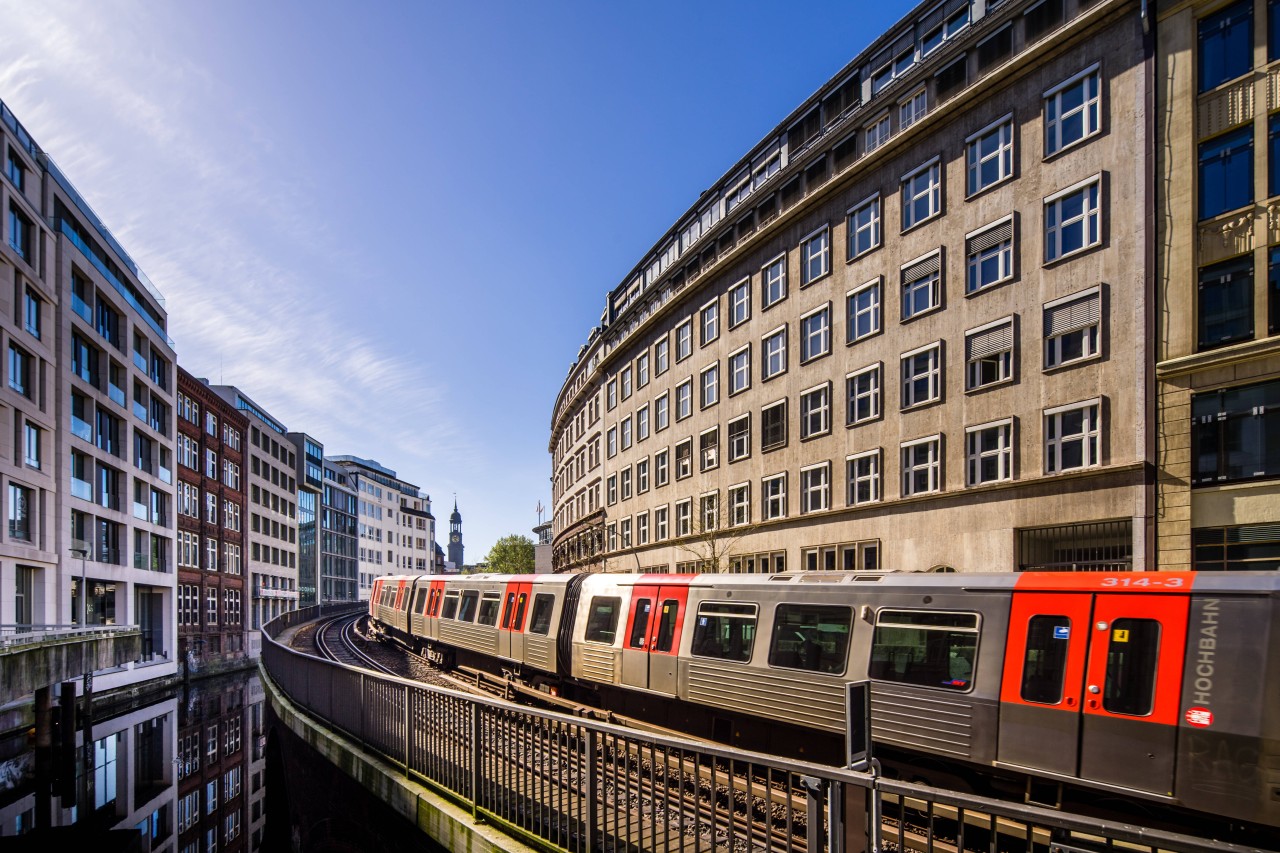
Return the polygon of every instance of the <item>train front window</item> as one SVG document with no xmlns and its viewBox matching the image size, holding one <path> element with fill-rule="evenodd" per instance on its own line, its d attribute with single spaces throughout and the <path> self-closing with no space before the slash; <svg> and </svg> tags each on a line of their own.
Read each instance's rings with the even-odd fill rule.
<svg viewBox="0 0 1280 853">
<path fill-rule="evenodd" d="M 679 601 L 672 599 L 663 601 L 656 635 L 655 650 L 661 652 L 671 652 L 679 610 Z"/>
<path fill-rule="evenodd" d="M 768 662 L 772 666 L 828 673 L 840 673 L 844 671 L 852 617 L 852 608 L 837 606 L 801 605 L 781 604 L 776 610 L 773 635 Z"/>
<path fill-rule="evenodd" d="M 1063 698 L 1071 625 L 1071 621 L 1067 616 L 1037 615 L 1029 619 L 1021 689 L 1021 697 L 1024 701 L 1052 705 L 1060 703 Z"/>
<path fill-rule="evenodd" d="M 459 622 L 472 622 L 475 617 L 480 592 L 472 590 L 462 592 L 457 618 Z"/>
<path fill-rule="evenodd" d="M 496 625 L 501 601 L 500 594 L 486 593 L 480 600 L 476 623 L 491 626 Z"/>
<path fill-rule="evenodd" d="M 978 614 L 930 611 L 882 610 L 877 615 L 869 672 L 872 679 L 969 692 L 972 686 L 976 659 L 979 624 Z"/>
<path fill-rule="evenodd" d="M 455 592 L 447 592 L 444 597 L 444 603 L 441 618 L 448 619 L 452 619 L 456 618 L 459 602 L 459 593 Z"/>
<path fill-rule="evenodd" d="M 537 594 L 534 599 L 533 609 L 530 621 L 529 633 L 545 635 L 549 633 L 554 605 L 554 597 L 550 594 Z"/>
<path fill-rule="evenodd" d="M 1148 619 L 1116 619 L 1112 625 L 1109 639 L 1103 700 L 1103 708 L 1110 713 L 1138 716 L 1149 715 L 1153 710 L 1160 639 L 1160 622 Z"/>
<path fill-rule="evenodd" d="M 628 647 L 634 649 L 645 649 L 645 639 L 652 606 L 652 601 L 646 597 L 635 601 L 633 606 L 632 627 L 628 641 Z"/>
<path fill-rule="evenodd" d="M 757 607 L 753 604 L 735 604 L 720 602 L 703 602 L 698 608 L 692 648 L 692 655 L 744 662 L 750 659 L 757 626 Z"/>
<path fill-rule="evenodd" d="M 615 637 L 621 604 L 621 598 L 597 596 L 592 598 L 584 638 L 588 642 L 612 643 Z"/>
</svg>

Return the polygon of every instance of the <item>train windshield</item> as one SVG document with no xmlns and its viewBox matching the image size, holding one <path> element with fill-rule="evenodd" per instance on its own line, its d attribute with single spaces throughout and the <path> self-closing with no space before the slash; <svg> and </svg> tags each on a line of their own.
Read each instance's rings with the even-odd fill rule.
<svg viewBox="0 0 1280 853">
<path fill-rule="evenodd" d="M 873 679 L 963 691 L 971 690 L 976 660 L 979 625 L 979 614 L 948 612 L 885 609 L 877 614 L 869 672 Z"/>
</svg>

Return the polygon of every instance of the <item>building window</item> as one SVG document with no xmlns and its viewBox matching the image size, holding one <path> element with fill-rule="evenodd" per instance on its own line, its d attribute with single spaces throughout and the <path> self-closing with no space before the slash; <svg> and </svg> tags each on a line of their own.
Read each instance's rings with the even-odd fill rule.
<svg viewBox="0 0 1280 853">
<path fill-rule="evenodd" d="M 830 303 L 801 317 L 801 364 L 825 355 L 829 354 L 831 342 L 830 327 Z"/>
<path fill-rule="evenodd" d="M 1243 0 L 1233 5 L 1199 20 L 1198 44 L 1199 92 L 1203 93 L 1213 89 L 1223 83 L 1241 76 L 1253 68 L 1252 0 Z"/>
<path fill-rule="evenodd" d="M 787 297 L 787 277 L 786 254 L 784 253 L 763 266 L 761 270 L 762 298 L 762 307 L 766 309 Z"/>
<path fill-rule="evenodd" d="M 747 458 L 750 454 L 750 412 L 728 423 L 727 428 L 729 451 L 729 462 L 735 462 Z"/>
<path fill-rule="evenodd" d="M 669 424 L 669 392 L 665 392 L 660 396 L 654 399 L 654 413 L 655 431 L 659 432 L 666 429 Z"/>
<path fill-rule="evenodd" d="M 655 376 L 659 376 L 665 373 L 669 367 L 669 339 L 665 336 L 654 344 L 654 368 Z"/>
<path fill-rule="evenodd" d="M 11 482 L 8 487 L 8 537 L 13 540 L 26 541 L 32 541 L 33 536 L 32 521 L 33 509 L 31 501 L 33 492 L 28 488 Z M 106 559 L 105 555 L 100 555 L 99 559 Z"/>
<path fill-rule="evenodd" d="M 617 482 L 618 476 L 615 474 L 609 476 L 607 480 L 606 496 L 607 500 L 607 504 L 611 506 L 618 502 L 618 493 Z"/>
<path fill-rule="evenodd" d="M 786 516 L 786 474 L 778 474 L 762 479 L 762 515 L 765 520 L 782 518 Z"/>
<path fill-rule="evenodd" d="M 728 495 L 730 514 L 729 518 L 730 526 L 742 526 L 750 523 L 750 483 L 742 483 L 729 488 Z"/>
<path fill-rule="evenodd" d="M 653 510 L 654 520 L 654 541 L 659 542 L 668 539 L 668 507 L 664 505 Z"/>
<path fill-rule="evenodd" d="M 1011 279 L 1013 275 L 1013 218 L 1009 217 L 966 238 L 967 273 L 966 280 L 966 293 L 974 293 Z"/>
<path fill-rule="evenodd" d="M 675 360 L 678 363 L 690 356 L 692 344 L 692 320 L 687 320 L 677 326 L 675 332 L 676 345 Z"/>
<path fill-rule="evenodd" d="M 718 450 L 718 427 L 704 431 L 699 437 L 700 469 L 703 472 L 717 468 L 719 463 Z"/>
<path fill-rule="evenodd" d="M 1098 287 L 1084 293 L 1074 295 L 1046 304 L 1044 311 L 1045 359 L 1046 369 L 1063 366 L 1096 357 L 1100 352 L 1101 292 Z"/>
<path fill-rule="evenodd" d="M 801 503 L 800 512 L 804 514 L 826 510 L 830 505 L 830 462 L 825 462 L 807 467 L 800 469 L 800 499 Z"/>
<path fill-rule="evenodd" d="M 1060 84 L 1045 94 L 1045 154 L 1049 156 L 1100 132 L 1100 73 L 1096 65 Z"/>
<path fill-rule="evenodd" d="M 42 468 L 41 439 L 42 431 L 30 422 L 24 422 L 23 426 L 24 446 L 24 461 L 27 466 L 37 469 Z"/>
<path fill-rule="evenodd" d="M 718 312 L 719 304 L 717 300 L 705 305 L 700 311 L 700 346 L 706 346 L 719 337 L 719 319 Z"/>
<path fill-rule="evenodd" d="M 647 511 L 636 514 L 636 545 L 646 545 L 649 541 L 649 514 Z"/>
<path fill-rule="evenodd" d="M 1268 306 L 1268 335 L 1275 335 L 1280 334 L 1280 247 L 1273 247 L 1269 253 L 1268 288 L 1267 302 Z M 1280 18 L 1280 14 L 1277 14 L 1276 18 Z"/>
<path fill-rule="evenodd" d="M 24 396 L 32 399 L 33 391 L 31 372 L 32 359 L 27 353 L 15 345 L 10 343 L 9 350 L 9 387 Z"/>
<path fill-rule="evenodd" d="M 676 410 L 675 415 L 677 422 L 691 416 L 692 382 L 691 378 L 679 384 L 676 389 L 675 406 Z"/>
<path fill-rule="evenodd" d="M 1266 571 L 1275 572 L 1280 570 L 1280 524 L 1269 523 L 1218 527 L 1193 528 L 1194 571 Z M 1280 16 L 1273 14 L 1272 21 Z"/>
<path fill-rule="evenodd" d="M 6 173 L 9 178 L 17 190 L 21 193 L 25 191 L 25 169 L 19 156 L 12 148 L 7 148 Z"/>
<path fill-rule="evenodd" d="M 686 499 L 675 504 L 675 535 L 678 537 L 691 535 L 691 499 Z"/>
<path fill-rule="evenodd" d="M 966 432 L 967 485 L 972 486 L 995 482 L 1011 480 L 1013 475 L 1013 453 L 1012 434 L 1013 424 L 1012 419 L 968 428 Z"/>
<path fill-rule="evenodd" d="M 632 446 L 633 431 L 632 430 L 632 420 L 629 415 L 620 422 L 621 445 L 621 449 L 625 451 Z"/>
<path fill-rule="evenodd" d="M 830 382 L 820 386 L 804 391 L 800 397 L 800 414 L 801 436 L 802 440 L 830 433 Z"/>
<path fill-rule="evenodd" d="M 901 444 L 902 497 L 938 492 L 942 490 L 942 479 L 941 434 Z"/>
<path fill-rule="evenodd" d="M 904 354 L 901 359 L 902 395 L 901 408 L 907 409 L 941 400 L 943 387 L 942 378 L 942 342 L 940 341 Z"/>
<path fill-rule="evenodd" d="M 11 201 L 9 208 L 10 217 L 9 243 L 16 253 L 34 267 L 35 262 L 32 241 L 32 226 L 30 220 L 18 210 L 17 205 Z"/>
<path fill-rule="evenodd" d="M 1100 177 L 1094 177 L 1081 184 L 1072 187 L 1046 199 L 1044 208 L 1045 224 L 1045 255 L 1047 263 L 1100 244 L 1101 240 L 1100 215 Z"/>
<path fill-rule="evenodd" d="M 700 371 L 700 408 L 705 409 L 716 404 L 718 400 L 718 361 Z"/>
<path fill-rule="evenodd" d="M 1250 125 L 1218 136 L 1199 145 L 1198 172 L 1198 216 L 1203 220 L 1253 203 L 1253 129 Z"/>
<path fill-rule="evenodd" d="M 830 236 L 828 227 L 824 227 L 805 238 L 800 244 L 801 264 L 801 287 L 806 286 L 830 273 Z"/>
<path fill-rule="evenodd" d="M 1280 477 L 1280 380 L 1229 388 L 1192 396 L 1192 485 L 1202 485 Z"/>
<path fill-rule="evenodd" d="M 735 328 L 748 320 L 751 312 L 751 295 L 750 278 L 745 278 L 729 291 L 729 305 L 730 309 L 729 328 Z"/>
<path fill-rule="evenodd" d="M 785 446 L 787 442 L 786 417 L 786 399 L 762 408 L 761 414 L 761 448 L 762 452 Z"/>
<path fill-rule="evenodd" d="M 617 427 L 610 427 L 607 433 L 606 447 L 607 451 L 607 456 L 612 459 L 617 453 Z"/>
<path fill-rule="evenodd" d="M 1100 423 L 1101 400 L 1094 400 L 1046 410 L 1045 415 L 1045 467 L 1047 473 L 1056 473 L 1100 465 L 1101 460 Z"/>
<path fill-rule="evenodd" d="M 647 404 L 636 411 L 636 441 L 643 441 L 649 437 L 650 431 L 649 409 Z"/>
<path fill-rule="evenodd" d="M 847 343 L 851 344 L 876 334 L 881 330 L 881 279 L 877 277 L 847 294 Z"/>
<path fill-rule="evenodd" d="M 686 439 L 675 446 L 675 478 L 678 480 L 684 479 L 691 476 L 692 439 Z"/>
<path fill-rule="evenodd" d="M 847 505 L 854 506 L 878 502 L 881 496 L 880 477 L 880 468 L 881 450 L 877 449 L 849 456 L 847 460 Z"/>
<path fill-rule="evenodd" d="M 902 285 L 902 318 L 904 321 L 941 307 L 941 251 L 935 251 L 928 256 L 911 262 L 901 269 Z"/>
<path fill-rule="evenodd" d="M 941 213 L 941 165 L 936 159 L 904 177 L 901 183 L 902 209 L 902 230 L 905 231 Z"/>
<path fill-rule="evenodd" d="M 1012 357 L 1014 341 L 1013 317 L 1009 317 L 967 332 L 965 338 L 966 378 L 966 390 L 972 391 L 1013 380 Z"/>
<path fill-rule="evenodd" d="M 666 449 L 654 454 L 654 467 L 655 487 L 664 487 L 669 481 L 669 450 Z"/>
<path fill-rule="evenodd" d="M 649 481 L 649 461 L 647 457 L 639 460 L 635 464 L 636 478 L 636 490 L 637 494 L 643 494 L 649 491 L 650 486 Z"/>
<path fill-rule="evenodd" d="M 785 372 L 787 368 L 787 327 L 783 326 L 768 335 L 763 339 L 762 354 L 762 379 L 766 380 Z"/>
<path fill-rule="evenodd" d="M 700 519 L 701 527 L 699 532 L 709 532 L 718 529 L 719 525 L 718 512 L 719 508 L 718 501 L 719 494 L 714 492 L 700 496 Z"/>
<path fill-rule="evenodd" d="M 923 117 L 927 111 L 927 103 L 926 90 L 922 88 L 899 103 L 899 130 L 904 130 Z"/>
<path fill-rule="evenodd" d="M 865 135 L 865 152 L 870 153 L 879 147 L 890 138 L 891 132 L 890 116 L 887 111 L 877 119 L 866 126 Z"/>
<path fill-rule="evenodd" d="M 610 379 L 607 384 L 607 409 L 611 411 L 616 408 L 618 400 L 617 393 L 617 379 Z"/>
<path fill-rule="evenodd" d="M 881 416 L 881 364 L 877 364 L 848 375 L 846 379 L 847 389 L 847 425 L 854 425 L 876 420 Z"/>
<path fill-rule="evenodd" d="M 23 293 L 24 305 L 24 326 L 27 332 L 37 339 L 41 338 L 41 319 L 42 301 L 28 289 Z"/>
<path fill-rule="evenodd" d="M 1197 308 L 1198 350 L 1203 351 L 1241 341 L 1252 340 L 1254 336 L 1252 256 L 1248 255 L 1201 269 L 1199 278 Z"/>
<path fill-rule="evenodd" d="M 728 359 L 730 385 L 728 393 L 732 396 L 750 387 L 750 346 L 748 345 L 730 355 Z"/>
<path fill-rule="evenodd" d="M 633 482 L 631 465 L 621 469 L 619 480 L 620 499 L 624 501 L 632 499 L 632 484 Z"/>
<path fill-rule="evenodd" d="M 881 243 L 881 221 L 880 196 L 876 195 L 858 204 L 848 212 L 847 227 L 848 246 L 847 247 L 848 259 L 851 260 L 879 247 Z"/>
<path fill-rule="evenodd" d="M 620 380 L 621 400 L 625 402 L 632 394 L 633 389 L 632 380 L 632 368 L 628 366 L 623 368 L 620 374 Z"/>
<path fill-rule="evenodd" d="M 1013 164 L 1013 124 L 1011 116 L 1006 116 L 994 124 L 969 137 L 966 144 L 967 176 L 967 191 L 970 196 L 1012 177 Z"/>
<path fill-rule="evenodd" d="M 637 389 L 643 388 L 648 385 L 650 378 L 649 369 L 650 357 L 647 351 L 638 356 L 635 363 L 636 381 L 636 385 Z"/>
<path fill-rule="evenodd" d="M 979 72 L 985 71 L 1012 53 L 1012 34 L 1013 30 L 1012 21 L 994 34 L 977 44 L 977 50 L 978 59 L 977 63 Z"/>
</svg>

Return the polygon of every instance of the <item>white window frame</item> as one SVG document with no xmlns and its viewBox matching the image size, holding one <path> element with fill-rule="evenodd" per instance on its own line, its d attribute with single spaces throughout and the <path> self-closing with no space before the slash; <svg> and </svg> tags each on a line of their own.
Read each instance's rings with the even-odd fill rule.
<svg viewBox="0 0 1280 853">
<path fill-rule="evenodd" d="M 899 122 L 899 131 L 904 130 L 923 118 L 928 113 L 927 96 L 927 88 L 922 86 L 907 97 L 900 99 L 898 104 Z"/>
<path fill-rule="evenodd" d="M 669 426 L 670 420 L 670 391 L 665 391 L 654 399 L 654 433 L 663 431 Z"/>
<path fill-rule="evenodd" d="M 632 496 L 633 478 L 632 466 L 629 465 L 621 469 L 619 479 L 619 496 L 622 501 L 630 500 Z"/>
<path fill-rule="evenodd" d="M 719 426 L 704 430 L 699 433 L 697 448 L 699 452 L 699 473 L 719 468 L 720 457 Z M 708 447 L 705 438 L 710 435 L 715 441 Z"/>
<path fill-rule="evenodd" d="M 718 374 L 719 362 L 717 361 L 702 369 L 699 374 L 700 382 L 700 410 L 716 405 L 719 401 L 719 387 Z"/>
<path fill-rule="evenodd" d="M 804 237 L 800 243 L 801 288 L 805 287 L 829 275 L 831 271 L 831 242 L 829 225 L 824 225 Z"/>
<path fill-rule="evenodd" d="M 1101 424 L 1103 413 L 1102 397 L 1044 410 L 1043 424 L 1044 436 L 1045 474 L 1055 474 L 1101 466 L 1103 435 Z M 1067 443 L 1081 441 L 1083 464 L 1064 469 L 1061 464 L 1062 449 Z M 1062 415 L 1083 410 L 1087 415 L 1082 421 L 1083 430 L 1070 436 L 1062 436 Z"/>
<path fill-rule="evenodd" d="M 750 411 L 736 418 L 729 420 L 726 424 L 726 443 L 728 447 L 728 454 L 729 462 L 735 462 L 749 457 L 751 453 L 751 440 Z M 735 425 L 745 421 L 746 423 L 745 439 L 740 453 L 738 452 L 733 429 Z"/>
<path fill-rule="evenodd" d="M 654 454 L 654 480 L 655 488 L 659 488 L 667 485 L 670 480 L 670 448 L 666 448 Z"/>
<path fill-rule="evenodd" d="M 729 328 L 733 329 L 750 319 L 751 313 L 751 281 L 748 276 L 740 281 L 729 290 L 728 299 L 730 308 L 729 321 Z"/>
<path fill-rule="evenodd" d="M 691 532 L 691 522 L 692 502 L 692 498 L 686 498 L 675 503 L 675 528 L 674 535 L 677 537 L 688 536 Z"/>
<path fill-rule="evenodd" d="M 1013 178 L 1014 144 L 1015 130 L 1012 113 L 1008 113 L 966 138 L 966 179 L 967 197 L 970 198 Z M 997 176 L 986 183 L 982 182 L 983 167 L 993 161 L 997 164 Z M 981 145 L 995 135 L 995 149 L 985 151 Z"/>
<path fill-rule="evenodd" d="M 901 410 L 907 410 L 939 402 L 942 398 L 943 388 L 943 342 L 939 340 L 902 354 L 900 358 L 901 380 Z M 921 373 L 908 373 L 909 361 L 926 354 L 932 355 L 931 361 Z M 914 382 L 922 378 L 928 382 L 924 396 L 917 398 Z"/>
<path fill-rule="evenodd" d="M 799 398 L 800 420 L 800 437 L 802 441 L 829 434 L 831 430 L 831 382 L 826 382 L 801 391 Z M 810 398 L 820 394 L 817 406 L 810 402 Z M 816 418 L 816 423 L 811 425 L 811 420 Z"/>
<path fill-rule="evenodd" d="M 618 428 L 615 426 L 609 428 L 606 435 L 606 449 L 608 458 L 612 458 L 617 455 L 618 450 L 617 448 Z"/>
<path fill-rule="evenodd" d="M 900 178 L 900 189 L 902 213 L 902 232 L 906 232 L 940 215 L 942 207 L 942 182 L 941 159 L 938 155 Z M 923 199 L 927 201 L 927 211 L 917 218 L 914 211 L 915 203 Z M 927 175 L 927 182 L 920 186 L 913 186 L 918 178 L 923 175 Z"/>
<path fill-rule="evenodd" d="M 882 242 L 881 197 L 878 192 L 851 207 L 846 215 L 847 249 L 847 260 L 852 261 L 869 253 L 880 247 Z M 868 245 L 859 249 L 860 238 L 864 234 L 868 235 Z"/>
<path fill-rule="evenodd" d="M 620 370 L 620 401 L 626 401 L 633 394 L 632 374 L 632 367 L 628 365 Z"/>
<path fill-rule="evenodd" d="M 654 524 L 654 542 L 659 542 L 664 541 L 668 538 L 669 530 L 668 524 L 669 518 L 669 508 L 666 504 L 653 508 Z"/>
<path fill-rule="evenodd" d="M 877 335 L 882 331 L 883 276 L 877 277 L 848 292 L 846 296 L 847 346 Z M 858 319 L 865 315 L 871 316 L 871 328 L 864 333 L 858 334 Z M 862 296 L 871 290 L 871 300 L 867 306 L 858 305 Z"/>
<path fill-rule="evenodd" d="M 787 344 L 788 326 L 784 324 L 768 333 L 762 337 L 762 381 L 766 381 L 776 376 L 781 375 L 787 372 Z M 770 370 L 770 362 L 774 358 L 780 363 L 776 370 Z M 776 339 L 780 340 L 780 345 L 775 351 L 771 351 L 771 344 Z"/>
<path fill-rule="evenodd" d="M 728 522 L 730 527 L 736 527 L 750 524 L 750 482 L 743 482 L 730 486 L 727 491 L 729 508 Z"/>
<path fill-rule="evenodd" d="M 654 373 L 655 377 L 663 374 L 670 368 L 670 339 L 665 333 L 654 345 Z"/>
<path fill-rule="evenodd" d="M 830 508 L 830 490 L 831 482 L 829 461 L 822 462 L 802 467 L 799 473 L 800 481 L 801 515 L 824 511 Z"/>
<path fill-rule="evenodd" d="M 718 339 L 720 334 L 719 315 L 719 302 L 718 298 L 707 303 L 699 309 L 700 329 L 700 346 L 704 347 Z"/>
<path fill-rule="evenodd" d="M 629 414 L 627 417 L 623 418 L 619 425 L 620 435 L 620 449 L 623 451 L 627 450 L 632 446 L 633 438 L 632 418 Z"/>
<path fill-rule="evenodd" d="M 942 434 L 935 434 L 900 444 L 901 468 L 901 496 L 905 498 L 917 495 L 938 493 L 943 490 L 942 469 Z M 913 475 L 919 471 L 927 472 L 928 487 L 914 491 Z M 919 447 L 930 447 L 928 457 L 921 463 L 913 462 L 914 450 Z"/>
<path fill-rule="evenodd" d="M 787 499 L 787 476 L 785 472 L 767 476 L 761 478 L 762 519 L 767 520 L 785 518 L 787 513 L 786 503 Z"/>
<path fill-rule="evenodd" d="M 762 265 L 760 272 L 762 295 L 762 309 L 766 309 L 786 299 L 788 294 L 787 269 L 787 254 L 784 252 Z"/>
<path fill-rule="evenodd" d="M 1014 436 L 1014 422 L 1012 418 L 1008 418 L 966 428 L 966 487 L 972 487 L 998 482 L 1007 482 L 1013 479 L 1013 456 L 1015 447 Z M 995 430 L 1000 441 L 995 450 L 983 450 L 979 444 L 982 434 Z M 982 462 L 993 457 L 997 461 L 997 474 L 993 479 L 981 479 Z"/>
<path fill-rule="evenodd" d="M 677 385 L 675 391 L 675 420 L 678 422 L 684 420 L 692 415 L 692 377 L 690 377 Z"/>
<path fill-rule="evenodd" d="M 1102 243 L 1103 224 L 1101 220 L 1101 211 L 1104 203 L 1102 173 L 1097 174 L 1044 198 L 1043 207 L 1045 252 L 1044 264 L 1055 263 L 1093 249 Z M 1082 212 L 1065 223 L 1062 219 L 1062 206 L 1067 199 L 1078 194 L 1084 194 L 1086 206 L 1082 207 Z M 1078 226 L 1081 230 L 1081 246 L 1067 251 L 1062 250 L 1062 235 L 1066 230 Z M 1091 188 L 1094 206 L 1087 206 Z M 1089 240 L 1091 228 L 1094 233 L 1094 240 Z M 1050 225 L 1051 212 L 1056 224 Z"/>
<path fill-rule="evenodd" d="M 647 510 L 635 514 L 636 530 L 636 545 L 647 545 L 649 541 L 649 513 Z"/>
<path fill-rule="evenodd" d="M 887 110 L 865 126 L 864 137 L 864 154 L 868 154 L 880 147 L 892 136 L 890 114 Z"/>
<path fill-rule="evenodd" d="M 636 432 L 636 439 L 637 443 L 645 440 L 650 436 L 650 428 L 649 407 L 646 403 L 638 409 L 635 416 Z"/>
<path fill-rule="evenodd" d="M 636 461 L 635 465 L 636 475 L 636 495 L 647 493 L 650 489 L 649 464 L 649 459 L 647 456 Z"/>
<path fill-rule="evenodd" d="M 649 384 L 650 378 L 649 372 L 650 362 L 650 357 L 647 350 L 637 356 L 635 364 L 636 386 L 637 390 L 645 387 Z"/>
<path fill-rule="evenodd" d="M 1100 285 L 1052 301 L 1044 305 L 1042 311 L 1044 335 L 1044 362 L 1046 370 L 1069 367 L 1081 363 L 1101 358 L 1103 329 L 1102 290 Z M 1097 305 L 1095 322 L 1085 324 L 1075 323 L 1067 330 L 1052 336 L 1048 333 L 1049 315 L 1055 309 L 1078 301 L 1093 300 Z M 1070 358 L 1063 358 L 1063 342 L 1070 337 L 1079 336 L 1081 355 Z"/>
<path fill-rule="evenodd" d="M 617 405 L 617 382 L 616 378 L 608 379 L 606 396 L 607 410 L 612 411 Z"/>
<path fill-rule="evenodd" d="M 673 472 L 676 480 L 681 480 L 692 476 L 692 472 L 693 438 L 689 437 L 680 442 L 675 445 L 674 464 L 675 470 Z M 681 451 L 686 445 L 688 449 L 688 453 L 682 456 Z M 685 462 L 685 466 L 682 470 L 681 462 Z"/>
<path fill-rule="evenodd" d="M 848 506 L 861 506 L 880 502 L 882 498 L 881 472 L 882 468 L 882 450 L 878 447 L 872 450 L 846 456 L 846 471 L 847 487 L 846 502 Z M 863 500 L 858 500 L 858 486 L 862 483 L 868 484 L 870 496 Z M 869 461 L 869 473 L 860 473 L 858 462 Z"/>
<path fill-rule="evenodd" d="M 1044 92 L 1042 97 L 1044 104 L 1045 157 L 1048 158 L 1081 144 L 1101 132 L 1103 104 L 1103 90 L 1099 63 L 1095 63 Z M 1096 94 L 1091 98 L 1083 98 L 1080 106 L 1071 109 L 1069 114 L 1073 116 L 1078 113 L 1082 114 L 1081 124 L 1084 130 L 1081 136 L 1068 142 L 1062 142 L 1060 130 L 1067 115 L 1061 112 L 1061 99 L 1066 91 L 1084 83 L 1091 76 L 1096 78 Z M 1057 118 L 1050 118 L 1051 104 L 1057 104 Z"/>
<path fill-rule="evenodd" d="M 679 363 L 692 355 L 692 317 L 675 326 L 675 363 Z"/>
<path fill-rule="evenodd" d="M 972 329 L 965 331 L 965 383 L 966 392 L 973 392 L 1012 382 L 1014 378 L 1013 357 L 1017 345 L 1015 319 L 1013 314 Z M 986 382 L 982 382 L 981 363 L 992 360 L 988 358 L 975 359 L 971 353 L 970 339 L 1005 326 L 1009 327 L 1009 348 L 998 353 L 1004 356 L 998 360 L 1000 376 L 996 379 Z"/>
<path fill-rule="evenodd" d="M 831 352 L 831 303 L 829 302 L 802 315 L 800 319 L 801 341 L 801 365 L 806 364 Z M 820 317 L 818 325 L 811 327 L 811 322 Z"/>
<path fill-rule="evenodd" d="M 1011 280 L 1014 275 L 1014 245 L 1016 237 L 1012 213 L 1010 215 L 988 224 L 965 235 L 966 259 L 965 291 L 966 296 L 976 294 Z M 970 250 L 970 243 L 983 235 L 1007 227 L 1010 233 L 1009 238 L 984 249 Z M 992 281 L 981 281 L 980 277 L 984 263 L 993 259 L 997 261 L 998 273 Z"/>
<path fill-rule="evenodd" d="M 727 360 L 729 377 L 729 386 L 728 393 L 730 397 L 749 389 L 751 385 L 751 373 L 750 369 L 751 357 L 751 347 L 749 343 L 729 354 Z"/>
<path fill-rule="evenodd" d="M 942 305 L 943 271 L 943 261 L 941 247 L 915 258 L 900 267 L 900 294 L 902 313 L 901 318 L 903 322 L 922 316 L 940 309 Z M 937 271 L 909 280 L 907 278 L 908 270 L 934 257 L 938 258 Z M 928 302 L 924 307 L 915 308 L 914 294 L 924 291 L 928 297 Z"/>
<path fill-rule="evenodd" d="M 854 426 L 879 420 L 883 415 L 882 397 L 883 393 L 883 366 L 881 361 L 846 374 L 846 397 L 847 409 L 846 426 Z M 870 403 L 870 414 L 863 417 L 857 417 L 858 402 L 865 399 Z M 855 390 L 855 385 L 860 378 L 871 376 L 871 388 L 864 390 Z"/>
</svg>

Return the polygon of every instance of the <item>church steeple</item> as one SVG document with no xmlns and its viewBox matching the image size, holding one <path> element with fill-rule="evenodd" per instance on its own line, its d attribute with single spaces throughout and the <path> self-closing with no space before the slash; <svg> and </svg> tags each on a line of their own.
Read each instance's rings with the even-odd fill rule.
<svg viewBox="0 0 1280 853">
<path fill-rule="evenodd" d="M 453 511 L 450 516 L 450 530 L 448 550 L 448 560 L 460 569 L 464 563 L 461 524 L 462 520 L 457 504 L 456 493 Z"/>
</svg>

